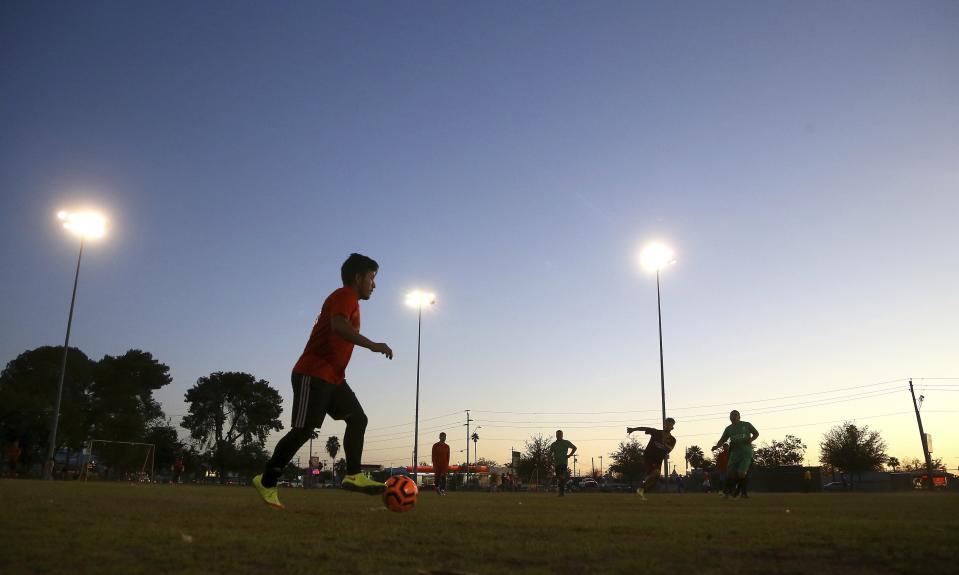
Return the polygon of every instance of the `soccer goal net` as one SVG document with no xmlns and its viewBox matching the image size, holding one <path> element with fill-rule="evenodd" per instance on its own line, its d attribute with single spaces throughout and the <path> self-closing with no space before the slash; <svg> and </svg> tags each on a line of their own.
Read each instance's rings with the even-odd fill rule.
<svg viewBox="0 0 959 575">
<path fill-rule="evenodd" d="M 84 481 L 93 480 L 140 482 L 152 482 L 154 477 L 155 455 L 155 444 L 132 442 L 100 440 L 93 440 L 89 442 L 84 466 L 81 471 L 81 477 Z"/>
</svg>

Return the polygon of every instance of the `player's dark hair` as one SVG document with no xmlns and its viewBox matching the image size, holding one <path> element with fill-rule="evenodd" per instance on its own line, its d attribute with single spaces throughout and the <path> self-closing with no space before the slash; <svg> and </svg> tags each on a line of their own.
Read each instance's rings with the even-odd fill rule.
<svg viewBox="0 0 959 575">
<path fill-rule="evenodd" d="M 675 424 L 675 422 L 674 418 L 670 417 L 669 417 L 664 420 L 666 423 L 670 423 Z"/>
<path fill-rule="evenodd" d="M 343 264 L 341 268 L 341 278 L 344 285 L 349 285 L 354 281 L 357 275 L 365 274 L 371 271 L 378 271 L 378 265 L 376 261 L 364 255 L 356 253 L 352 253 Z"/>
</svg>

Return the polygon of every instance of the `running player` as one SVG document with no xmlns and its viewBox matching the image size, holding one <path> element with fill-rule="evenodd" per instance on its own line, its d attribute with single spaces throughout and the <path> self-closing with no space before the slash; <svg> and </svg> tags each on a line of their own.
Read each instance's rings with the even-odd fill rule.
<svg viewBox="0 0 959 575">
<path fill-rule="evenodd" d="M 556 430 L 556 441 L 552 443 L 550 447 L 554 460 L 554 467 L 559 489 L 559 496 L 564 496 L 566 483 L 569 478 L 568 458 L 572 456 L 576 451 L 577 447 L 569 441 L 564 439 L 562 430 Z"/>
<path fill-rule="evenodd" d="M 393 353 L 388 344 L 373 342 L 360 334 L 360 300 L 368 300 L 374 291 L 378 264 L 368 257 L 353 252 L 340 268 L 343 287 L 336 290 L 325 300 L 305 348 L 293 369 L 292 380 L 294 392 L 291 429 L 278 443 L 262 474 L 253 477 L 253 484 L 267 505 L 282 509 L 276 486 L 278 479 L 295 454 L 310 438 L 314 429 L 321 427 L 326 415 L 347 422 L 343 442 L 347 470 L 341 486 L 345 489 L 371 494 L 381 493 L 385 488 L 385 484 L 371 480 L 361 473 L 361 462 L 367 418 L 355 394 L 345 380 L 345 372 L 355 344 L 392 359 Z"/>
<path fill-rule="evenodd" d="M 726 484 L 724 490 L 724 497 L 729 497 L 735 490 L 743 498 L 749 498 L 745 491 L 747 474 L 752 462 L 753 452 L 753 443 L 760 434 L 751 423 L 742 421 L 738 411 L 732 410 L 729 416 L 731 424 L 726 427 L 720 439 L 712 450 L 718 450 L 728 439 L 729 443 L 730 454 L 728 463 Z"/>
<path fill-rule="evenodd" d="M 645 500 L 645 493 L 654 489 L 662 472 L 663 462 L 667 455 L 675 447 L 676 439 L 671 433 L 676 421 L 672 417 L 664 419 L 664 430 L 646 427 L 627 428 L 627 434 L 637 431 L 642 431 L 651 437 L 644 451 L 644 458 L 646 469 L 646 476 L 642 484 L 637 490 L 637 494 Z"/>
</svg>

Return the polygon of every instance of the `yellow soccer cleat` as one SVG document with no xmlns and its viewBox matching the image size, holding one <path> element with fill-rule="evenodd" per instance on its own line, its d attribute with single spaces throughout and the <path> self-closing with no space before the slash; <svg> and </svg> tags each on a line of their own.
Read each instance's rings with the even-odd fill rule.
<svg viewBox="0 0 959 575">
<path fill-rule="evenodd" d="M 646 501 L 645 495 L 645 491 L 643 487 L 639 487 L 641 488 L 637 488 L 636 492 L 638 496 L 639 496 L 641 500 Z"/>
<path fill-rule="evenodd" d="M 347 475 L 341 483 L 343 489 L 359 492 L 370 495 L 377 495 L 383 493 L 387 486 L 383 483 L 371 480 L 366 476 L 360 473 L 353 475 Z"/>
<path fill-rule="evenodd" d="M 252 480 L 252 482 L 257 491 L 265 503 L 270 506 L 277 509 L 284 509 L 284 505 L 280 501 L 278 497 L 278 489 L 275 487 L 267 487 L 262 484 L 262 475 L 257 475 Z"/>
</svg>

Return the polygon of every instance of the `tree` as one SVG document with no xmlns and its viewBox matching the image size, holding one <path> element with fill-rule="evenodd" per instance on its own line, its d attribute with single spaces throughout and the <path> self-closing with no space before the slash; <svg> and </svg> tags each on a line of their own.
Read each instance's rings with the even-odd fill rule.
<svg viewBox="0 0 959 575">
<path fill-rule="evenodd" d="M 526 478 L 529 483 L 545 483 L 553 470 L 553 463 L 550 448 L 552 441 L 540 434 L 531 437 L 529 441 L 525 442 L 525 452 L 521 457 L 518 472 L 519 477 Z"/>
<path fill-rule="evenodd" d="M 485 458 L 480 458 L 474 462 L 474 465 L 478 466 L 497 467 L 498 463 L 496 461 L 483 457 Z"/>
<path fill-rule="evenodd" d="M 916 471 L 923 472 L 928 472 L 924 459 L 915 458 L 907 459 L 903 466 L 903 470 L 912 472 Z M 933 470 L 941 470 L 945 472 L 946 468 L 941 458 L 932 458 L 931 461 Z M 894 456 L 893 458 L 889 458 L 890 462 L 887 462 L 891 467 L 891 460 L 896 460 L 897 464 L 899 463 Z"/>
<path fill-rule="evenodd" d="M 335 476 L 340 477 L 346 475 L 347 469 L 347 465 L 345 459 L 341 458 L 334 463 L 333 467 L 333 471 Z"/>
<path fill-rule="evenodd" d="M 901 464 L 900 460 L 895 457 L 889 457 L 886 462 L 887 466 L 894 471 L 899 471 Z"/>
<path fill-rule="evenodd" d="M 91 438 L 124 441 L 134 441 L 143 439 L 152 421 L 162 418 L 163 413 L 159 403 L 153 398 L 153 392 L 172 382 L 167 365 L 158 362 L 149 352 L 133 349 L 118 357 L 106 355 L 96 365 L 95 378 L 90 391 L 91 399 L 90 403 L 89 422 Z"/>
<path fill-rule="evenodd" d="M 866 471 L 880 469 L 883 463 L 888 459 L 885 453 L 886 445 L 880 436 L 878 432 L 869 430 L 868 426 L 858 427 L 854 424 L 849 422 L 845 422 L 830 429 L 824 436 L 820 445 L 821 453 L 820 461 L 824 464 L 839 469 L 852 475 Z"/>
<path fill-rule="evenodd" d="M 754 460 L 755 464 L 760 467 L 775 467 L 802 464 L 807 446 L 803 444 L 800 438 L 792 435 L 786 435 L 783 441 L 774 440 L 770 443 L 765 443 L 755 451 Z"/>
<path fill-rule="evenodd" d="M 143 442 L 153 444 L 155 448 L 155 464 L 157 470 L 169 470 L 176 460 L 178 456 L 182 456 L 186 450 L 186 446 L 179 439 L 177 431 L 170 423 L 161 421 L 154 421 L 146 430 L 143 437 Z"/>
<path fill-rule="evenodd" d="M 216 372 L 202 378 L 184 395 L 189 407 L 189 414 L 183 419 L 181 426 L 189 430 L 192 438 L 199 446 L 210 451 L 221 482 L 225 481 L 227 469 L 239 471 L 249 468 L 245 458 L 262 459 L 263 447 L 267 436 L 270 432 L 282 429 L 279 417 L 282 410 L 282 400 L 278 392 L 269 386 L 269 382 L 255 379 L 251 374 L 236 372 Z"/>
<path fill-rule="evenodd" d="M 340 442 L 337 436 L 330 436 L 327 441 L 325 447 L 327 452 L 330 456 L 331 460 L 335 460 L 340 448 Z"/>
<path fill-rule="evenodd" d="M 18 439 L 24 452 L 24 462 L 29 462 L 31 458 L 46 458 L 52 416 L 56 400 L 63 350 L 62 346 L 45 346 L 24 352 L 8 363 L 0 375 L 0 434 L 7 439 Z M 56 447 L 80 448 L 88 437 L 90 390 L 94 378 L 95 364 L 79 349 L 70 347 L 67 354 L 67 368 L 64 380 Z"/>
<path fill-rule="evenodd" d="M 691 467 L 707 471 L 714 467 L 714 463 L 705 454 L 704 450 L 700 447 L 696 445 L 687 447 L 685 457 Z"/>
<path fill-rule="evenodd" d="M 645 477 L 645 466 L 644 449 L 637 439 L 632 437 L 627 440 L 620 443 L 616 451 L 610 454 L 611 463 L 608 468 L 609 474 L 616 473 L 622 476 L 623 480 L 630 483 L 640 481 Z"/>
</svg>

